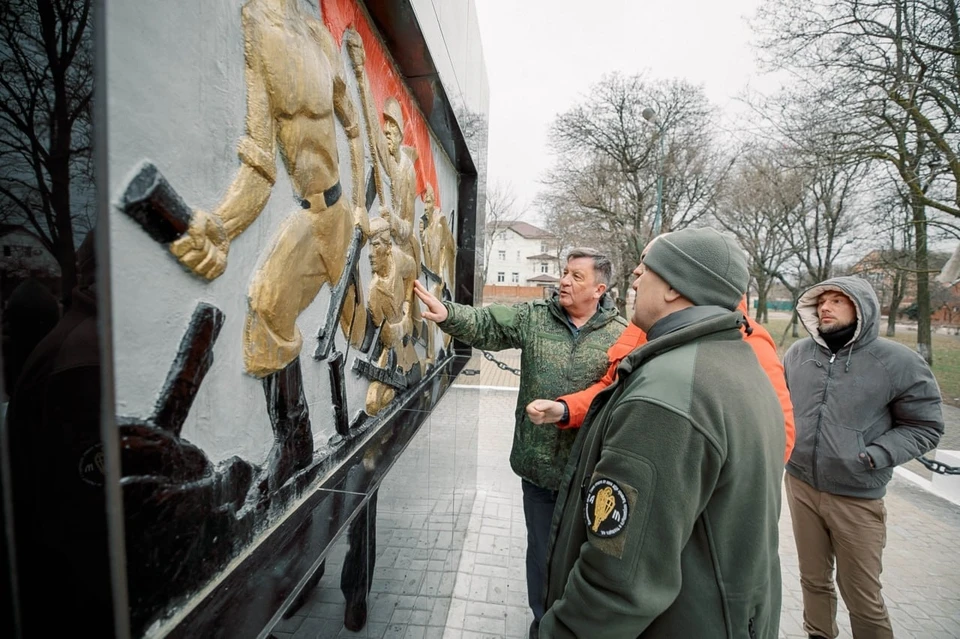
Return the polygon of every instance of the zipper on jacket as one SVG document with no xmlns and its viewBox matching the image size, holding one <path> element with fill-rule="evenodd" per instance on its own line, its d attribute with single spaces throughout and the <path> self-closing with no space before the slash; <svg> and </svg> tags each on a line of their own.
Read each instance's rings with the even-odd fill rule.
<svg viewBox="0 0 960 639">
<path fill-rule="evenodd" d="M 751 639 L 757 639 L 754 617 L 751 617 L 748 622 L 748 634 Z"/>
<path fill-rule="evenodd" d="M 581 483 L 580 490 L 580 499 L 582 503 L 586 503 L 588 492 L 590 476 L 585 475 Z"/>
<path fill-rule="evenodd" d="M 812 468 L 814 487 L 818 490 L 820 490 L 817 471 L 817 466 L 818 452 L 824 408 L 827 400 L 827 396 L 832 376 L 832 367 L 836 359 L 836 353 L 832 353 L 828 363 L 826 380 L 823 393 L 818 410 L 818 418 L 815 436 L 815 441 L 812 464 Z M 818 361 L 818 366 L 821 366 Z"/>
<path fill-rule="evenodd" d="M 571 348 L 568 357 L 568 365 L 566 368 L 568 380 L 572 371 L 576 370 L 576 366 L 577 354 L 581 346 L 585 343 L 588 336 L 598 328 L 595 327 L 588 329 L 596 316 L 594 316 L 586 323 L 581 327 L 576 336 L 568 332 L 571 338 Z M 605 322 L 599 329 L 607 324 Z"/>
</svg>

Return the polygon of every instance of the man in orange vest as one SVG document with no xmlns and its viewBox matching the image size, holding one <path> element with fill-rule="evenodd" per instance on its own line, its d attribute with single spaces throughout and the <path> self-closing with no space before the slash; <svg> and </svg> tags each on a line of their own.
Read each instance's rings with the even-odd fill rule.
<svg viewBox="0 0 960 639">
<path fill-rule="evenodd" d="M 632 351 L 646 343 L 647 339 L 644 331 L 631 322 L 618 339 L 608 350 L 609 367 L 604 377 L 599 381 L 579 392 L 562 396 L 555 400 L 537 399 L 527 404 L 526 411 L 531 421 L 536 424 L 556 423 L 559 429 L 580 428 L 594 398 L 605 388 L 615 381 L 617 368 L 621 360 Z M 786 440 L 784 463 L 789 459 L 794 444 L 795 430 L 792 404 L 784 375 L 784 370 L 777 353 L 775 344 L 768 331 L 758 324 L 751 324 L 745 331 L 744 339 L 752 348 L 777 393 L 783 411 Z M 738 308 L 746 317 L 748 313 L 744 297 Z M 652 240 L 644 250 L 641 261 L 653 243 Z"/>
</svg>

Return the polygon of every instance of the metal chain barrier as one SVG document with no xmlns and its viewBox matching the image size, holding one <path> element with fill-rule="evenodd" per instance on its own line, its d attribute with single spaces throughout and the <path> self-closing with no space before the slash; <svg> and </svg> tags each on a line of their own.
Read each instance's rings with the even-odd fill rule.
<svg viewBox="0 0 960 639">
<path fill-rule="evenodd" d="M 921 456 L 916 459 L 927 468 L 933 472 L 945 475 L 960 475 L 960 467 L 950 466 L 938 461 L 932 460 L 924 456 Z M 495 364 L 499 369 L 508 371 L 518 376 L 520 375 L 520 370 L 512 367 L 505 363 L 496 359 L 492 354 L 482 349 L 478 349 L 487 360 Z M 478 370 L 462 371 L 462 373 L 467 374 L 479 374 Z"/>
<path fill-rule="evenodd" d="M 941 462 L 929 459 L 925 456 L 921 456 L 916 459 L 918 461 L 931 471 L 943 475 L 960 475 L 960 467 L 950 466 Z"/>
<path fill-rule="evenodd" d="M 505 363 L 498 360 L 490 353 L 482 349 L 478 349 L 483 355 L 486 359 L 494 363 L 499 369 L 508 371 L 518 376 L 521 374 L 519 369 L 511 367 Z"/>
</svg>

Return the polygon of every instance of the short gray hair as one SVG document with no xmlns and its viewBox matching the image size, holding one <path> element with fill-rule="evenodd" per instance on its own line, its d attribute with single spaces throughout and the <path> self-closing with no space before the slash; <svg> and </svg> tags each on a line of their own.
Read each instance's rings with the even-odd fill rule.
<svg viewBox="0 0 960 639">
<path fill-rule="evenodd" d="M 566 259 L 568 263 L 571 259 L 584 258 L 592 258 L 596 281 L 609 287 L 613 279 L 613 265 L 610 259 L 604 254 L 592 248 L 580 247 L 569 250 Z"/>
</svg>

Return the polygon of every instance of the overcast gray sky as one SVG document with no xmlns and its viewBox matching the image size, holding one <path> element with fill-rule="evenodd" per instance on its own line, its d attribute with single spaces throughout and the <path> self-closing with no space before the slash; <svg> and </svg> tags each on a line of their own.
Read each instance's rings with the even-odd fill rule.
<svg viewBox="0 0 960 639">
<path fill-rule="evenodd" d="M 750 44 L 753 37 L 745 18 L 752 18 L 761 0 L 680 0 L 676 2 L 652 2 L 648 0 L 475 0 L 490 86 L 489 155 L 488 184 L 510 183 L 520 202 L 531 205 L 527 220 L 536 221 L 532 202 L 540 187 L 539 179 L 553 164 L 546 135 L 555 116 L 577 103 L 604 74 L 616 71 L 626 74 L 645 72 L 652 78 L 682 78 L 703 86 L 709 98 L 723 111 L 722 126 L 730 128 L 734 112 L 742 111 L 734 99 L 748 85 L 769 91 L 774 79 L 759 76 Z"/>
</svg>

